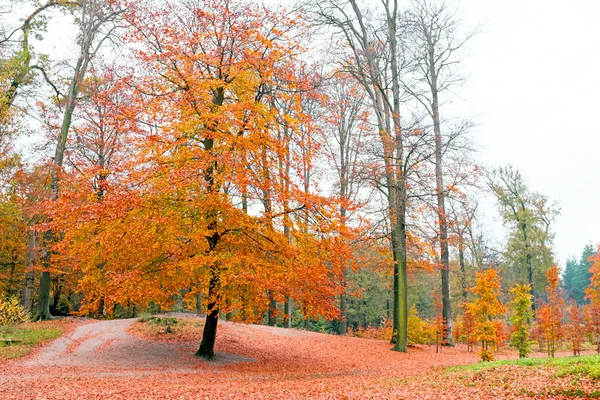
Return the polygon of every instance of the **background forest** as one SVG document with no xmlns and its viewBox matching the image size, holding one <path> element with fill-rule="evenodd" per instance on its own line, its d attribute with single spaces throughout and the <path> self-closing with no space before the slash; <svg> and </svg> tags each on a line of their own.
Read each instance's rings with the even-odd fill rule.
<svg viewBox="0 0 600 400">
<path fill-rule="evenodd" d="M 0 59 L 0 323 L 72 314 L 97 318 L 122 318 L 169 310 L 201 312 L 207 315 L 199 355 L 212 358 L 218 318 L 391 340 L 399 352 L 416 343 L 450 345 L 456 342 L 481 345 L 484 360 L 495 348 L 510 343 L 526 356 L 532 339 L 552 353 L 562 341 L 577 350 L 587 340 L 600 343 L 600 257 L 596 245 L 582 243 L 581 256 L 556 265 L 553 230 L 561 206 L 540 192 L 512 165 L 482 165 L 472 138 L 479 128 L 453 107 L 466 80 L 460 63 L 468 63 L 469 43 L 481 29 L 463 25 L 457 6 L 434 0 L 369 4 L 353 0 L 306 0 L 283 8 L 244 1 L 184 0 L 169 2 L 110 0 L 1 2 Z M 493 197 L 505 231 L 500 242 L 490 233 L 481 199 Z"/>
</svg>

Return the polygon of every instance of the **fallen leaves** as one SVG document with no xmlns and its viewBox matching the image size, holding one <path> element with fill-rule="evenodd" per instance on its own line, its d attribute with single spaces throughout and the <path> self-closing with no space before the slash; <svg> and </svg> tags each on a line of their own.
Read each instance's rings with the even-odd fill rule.
<svg viewBox="0 0 600 400">
<path fill-rule="evenodd" d="M 584 376 L 556 376 L 556 368 L 549 366 L 523 367 L 508 365 L 471 371 L 447 370 L 447 366 L 476 363 L 476 352 L 467 352 L 463 345 L 445 349 L 443 354 L 437 354 L 431 346 L 412 347 L 407 354 L 390 351 L 390 344 L 385 341 L 327 335 L 298 330 L 220 322 L 216 345 L 217 361 L 212 363 L 191 357 L 196 347 L 202 327 L 202 320 L 192 319 L 171 324 L 172 334 L 159 333 L 166 327 L 144 323 L 134 323 L 128 331 L 136 337 L 129 337 L 127 346 L 140 346 L 138 363 L 106 365 L 83 362 L 69 367 L 47 366 L 29 368 L 24 364 L 14 364 L 0 375 L 0 397 L 8 399 L 119 399 L 126 398 L 161 399 L 372 399 L 417 399 L 550 398 L 561 399 L 593 395 L 598 382 Z M 162 358 L 165 346 L 171 346 L 169 357 L 160 368 L 150 362 L 152 353 Z M 120 348 L 101 345 L 96 351 L 98 359 Z M 498 357 L 516 357 L 515 353 L 499 352 Z M 136 357 L 135 353 L 128 352 L 127 357 Z"/>
</svg>

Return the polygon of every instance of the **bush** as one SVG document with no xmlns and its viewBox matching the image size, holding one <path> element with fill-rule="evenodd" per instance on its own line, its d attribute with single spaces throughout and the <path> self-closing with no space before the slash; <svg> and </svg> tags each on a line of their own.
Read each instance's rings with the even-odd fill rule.
<svg viewBox="0 0 600 400">
<path fill-rule="evenodd" d="M 355 337 L 370 339 L 391 340 L 392 336 L 392 320 L 384 320 L 380 326 L 376 327 L 372 326 L 366 327 L 360 327 L 356 330 L 348 329 L 347 335 Z"/>
<path fill-rule="evenodd" d="M 408 323 L 408 339 L 409 345 L 422 344 L 428 344 L 435 343 L 436 339 L 436 329 L 435 325 L 424 321 L 419 317 L 415 306 L 413 305 L 409 312 Z"/>
<path fill-rule="evenodd" d="M 22 307 L 17 297 L 13 296 L 5 299 L 0 299 L 0 326 L 10 325 L 22 322 L 27 322 L 29 318 L 27 311 Z"/>
<path fill-rule="evenodd" d="M 480 354 L 481 356 L 481 360 L 485 362 L 494 361 L 494 353 L 491 351 L 487 349 L 482 349 Z"/>
</svg>

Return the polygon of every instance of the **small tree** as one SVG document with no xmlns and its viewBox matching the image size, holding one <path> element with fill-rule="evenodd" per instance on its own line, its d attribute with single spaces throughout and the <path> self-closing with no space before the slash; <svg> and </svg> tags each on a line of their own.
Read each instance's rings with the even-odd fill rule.
<svg viewBox="0 0 600 400">
<path fill-rule="evenodd" d="M 585 338 L 585 327 L 584 322 L 583 313 L 581 309 L 577 304 L 573 304 L 569 310 L 569 319 L 570 321 L 567 327 L 567 334 L 572 346 L 573 354 L 575 356 L 579 356 L 581 352 Z"/>
<path fill-rule="evenodd" d="M 510 303 L 512 311 L 511 321 L 513 325 L 513 332 L 511 338 L 511 345 L 518 350 L 520 358 L 526 358 L 531 351 L 530 347 L 529 332 L 529 322 L 532 317 L 531 308 L 532 300 L 531 289 L 530 285 L 524 285 L 516 284 L 510 291 L 514 297 L 511 303 Z"/>
<path fill-rule="evenodd" d="M 474 327 L 475 323 L 473 314 L 469 311 L 469 303 L 463 303 L 461 307 L 463 308 L 463 322 L 462 326 L 463 334 L 465 338 L 467 345 L 467 351 L 471 352 L 473 349 L 473 345 L 476 341 L 474 334 Z"/>
<path fill-rule="evenodd" d="M 597 345 L 596 349 L 598 354 L 600 354 L 600 308 L 594 307 L 594 304 L 589 304 L 584 307 L 585 317 L 586 332 L 589 336 L 590 342 Z"/>
<path fill-rule="evenodd" d="M 562 321 L 562 308 L 564 301 L 560 296 L 558 290 L 559 283 L 558 270 L 555 265 L 547 270 L 546 274 L 548 282 L 546 290 L 547 294 L 547 303 L 540 308 L 538 313 L 538 317 L 541 327 L 543 336 L 546 341 L 548 356 L 554 358 L 556 347 L 556 343 L 562 336 L 561 319 Z"/>
<path fill-rule="evenodd" d="M 597 253 L 589 257 L 589 260 L 592 264 L 589 270 L 591 275 L 589 287 L 585 291 L 585 298 L 591 303 L 586 306 L 586 324 L 593 343 L 597 344 L 597 351 L 600 355 L 600 246 L 599 244 Z"/>
<path fill-rule="evenodd" d="M 481 357 L 482 361 L 489 361 L 493 360 L 493 353 L 490 345 L 499 343 L 497 317 L 501 315 L 505 312 L 505 308 L 501 303 L 499 298 L 501 287 L 501 278 L 495 269 L 488 269 L 484 271 L 476 274 L 476 286 L 470 290 L 477 296 L 475 300 L 467 305 L 467 309 L 474 319 L 474 324 L 473 337 L 477 340 L 481 342 Z"/>
</svg>

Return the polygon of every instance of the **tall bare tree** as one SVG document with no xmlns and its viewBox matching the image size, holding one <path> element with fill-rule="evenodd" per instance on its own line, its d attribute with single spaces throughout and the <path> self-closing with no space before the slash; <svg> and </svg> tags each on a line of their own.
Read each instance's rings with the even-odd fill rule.
<svg viewBox="0 0 600 400">
<path fill-rule="evenodd" d="M 392 251 L 394 262 L 394 316 L 393 320 L 395 343 L 394 350 L 407 352 L 407 334 L 408 306 L 406 210 L 407 200 L 405 147 L 401 119 L 401 91 L 398 37 L 399 0 L 382 0 L 377 10 L 370 10 L 366 4 L 357 0 L 327 0 L 325 1 L 308 1 L 307 8 L 316 26 L 323 27 L 333 32 L 334 38 L 341 47 L 349 49 L 348 53 L 343 55 L 341 68 L 351 74 L 363 87 L 371 104 L 382 149 L 381 160 L 383 164 L 383 172 Z"/>
<path fill-rule="evenodd" d="M 406 59 L 407 78 L 402 79 L 404 89 L 414 97 L 423 107 L 432 120 L 435 148 L 434 154 L 435 176 L 435 192 L 437 205 L 438 229 L 438 237 L 440 248 L 442 307 L 442 313 L 447 329 L 444 333 L 444 342 L 452 346 L 452 320 L 448 228 L 448 221 L 446 213 L 446 197 L 448 190 L 444 183 L 444 156 L 450 139 L 448 134 L 445 139 L 442 132 L 442 119 L 440 113 L 442 105 L 440 97 L 459 81 L 454 67 L 460 60 L 459 51 L 473 35 L 472 33 L 459 38 L 460 21 L 456 16 L 456 11 L 450 8 L 444 1 L 430 0 L 416 0 L 402 17 L 402 22 L 404 29 L 403 48 Z"/>
</svg>

